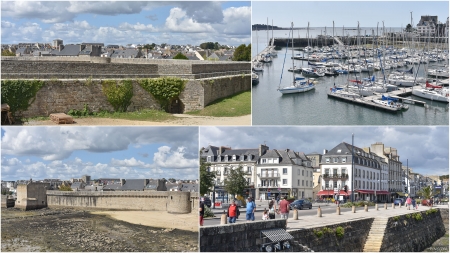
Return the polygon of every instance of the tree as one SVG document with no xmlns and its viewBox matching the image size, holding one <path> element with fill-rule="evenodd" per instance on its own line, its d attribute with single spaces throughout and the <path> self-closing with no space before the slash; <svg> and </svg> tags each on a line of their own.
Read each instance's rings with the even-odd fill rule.
<svg viewBox="0 0 450 253">
<path fill-rule="evenodd" d="M 153 43 L 152 45 L 148 44 L 144 45 L 143 48 L 148 50 L 152 50 L 154 48 L 155 44 Z"/>
<path fill-rule="evenodd" d="M 180 52 L 178 54 L 173 57 L 173 59 L 175 59 L 188 60 L 188 57 L 187 57 L 183 54 Z"/>
<path fill-rule="evenodd" d="M 423 188 L 419 191 L 419 193 L 418 194 L 423 197 L 425 198 L 423 199 L 430 199 L 432 194 L 432 191 L 431 186 L 427 186 Z"/>
<path fill-rule="evenodd" d="M 8 50 L 2 50 L 1 55 L 2 56 L 16 56 L 16 54 Z"/>
<path fill-rule="evenodd" d="M 408 24 L 406 27 L 405 32 L 412 32 L 413 30 L 411 24 Z"/>
<path fill-rule="evenodd" d="M 71 187 L 69 185 L 63 184 L 59 186 L 59 190 L 62 191 L 73 191 Z"/>
<path fill-rule="evenodd" d="M 251 61 L 251 45 L 250 43 L 247 47 L 245 44 L 242 44 L 238 47 L 237 47 L 233 55 L 233 61 Z"/>
<path fill-rule="evenodd" d="M 248 184 L 244 176 L 245 174 L 242 169 L 242 166 L 239 167 L 234 169 L 230 169 L 227 177 L 224 182 L 224 187 L 227 192 L 235 196 L 237 194 L 241 194 Z"/>
<path fill-rule="evenodd" d="M 210 172 L 209 173 L 208 168 L 210 165 L 209 163 L 201 162 L 200 169 L 200 195 L 202 195 L 202 196 L 210 191 L 210 190 L 214 185 L 214 181 L 216 177 L 214 173 L 215 172 Z"/>
</svg>

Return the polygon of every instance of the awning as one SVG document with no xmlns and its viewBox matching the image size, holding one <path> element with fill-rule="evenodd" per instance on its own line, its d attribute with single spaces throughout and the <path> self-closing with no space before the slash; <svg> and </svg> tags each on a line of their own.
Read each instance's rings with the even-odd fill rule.
<svg viewBox="0 0 450 253">
<path fill-rule="evenodd" d="M 370 190 L 358 190 L 357 192 L 364 194 L 374 194 L 374 191 Z"/>
<path fill-rule="evenodd" d="M 376 191 L 376 194 L 379 195 L 388 195 L 391 193 L 387 191 Z"/>
<path fill-rule="evenodd" d="M 317 195 L 330 196 L 337 195 L 335 194 L 349 196 L 347 195 L 351 194 L 351 191 L 348 191 L 347 194 L 344 190 L 340 190 L 340 192 L 339 193 L 335 193 L 334 190 L 322 190 L 318 192 Z"/>
<path fill-rule="evenodd" d="M 405 193 L 401 192 L 397 192 L 398 195 L 401 196 L 405 196 Z"/>
</svg>

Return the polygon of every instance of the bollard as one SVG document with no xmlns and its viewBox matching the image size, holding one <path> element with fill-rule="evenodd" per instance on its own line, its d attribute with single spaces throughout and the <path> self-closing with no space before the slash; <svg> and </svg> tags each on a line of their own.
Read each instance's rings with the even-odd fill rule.
<svg viewBox="0 0 450 253">
<path fill-rule="evenodd" d="M 378 211 L 378 204 L 375 204 L 375 210 Z"/>
<path fill-rule="evenodd" d="M 356 207 L 354 206 L 352 206 L 352 213 L 355 213 L 356 211 Z"/>
<path fill-rule="evenodd" d="M 339 205 L 336 209 L 336 214 L 339 215 L 341 214 L 340 207 Z"/>
<path fill-rule="evenodd" d="M 293 215 L 293 219 L 296 220 L 298 220 L 298 210 L 296 209 L 294 209 Z"/>
<path fill-rule="evenodd" d="M 366 204 L 364 207 L 365 212 L 368 212 L 368 206 Z"/>
<path fill-rule="evenodd" d="M 395 209 L 395 205 L 396 204 L 392 203 L 392 208 Z"/>
<path fill-rule="evenodd" d="M 387 210 L 387 203 L 384 203 L 384 209 Z"/>
<path fill-rule="evenodd" d="M 318 217 L 322 217 L 322 212 L 320 206 L 319 206 L 317 211 L 317 215 Z"/>
<path fill-rule="evenodd" d="M 220 225 L 224 225 L 227 224 L 227 216 L 225 212 L 224 210 L 224 212 L 221 216 L 221 220 Z"/>
</svg>

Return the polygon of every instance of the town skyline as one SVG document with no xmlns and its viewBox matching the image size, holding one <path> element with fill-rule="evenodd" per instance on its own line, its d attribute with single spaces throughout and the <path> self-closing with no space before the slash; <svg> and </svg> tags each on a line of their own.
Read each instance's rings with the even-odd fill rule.
<svg viewBox="0 0 450 253">
<path fill-rule="evenodd" d="M 439 140 L 448 140 L 448 127 L 441 126 L 419 127 L 334 127 L 327 126 L 301 127 L 284 127 L 200 127 L 200 147 L 215 146 L 226 146 L 235 149 L 247 149 L 258 148 L 260 144 L 265 144 L 271 149 L 288 149 L 298 152 L 323 154 L 323 150 L 330 150 L 342 142 L 352 144 L 352 132 L 354 136 L 354 146 L 361 148 L 368 147 L 377 142 L 382 142 L 385 147 L 396 148 L 403 166 L 408 165 L 416 173 L 427 175 L 446 175 L 450 172 L 448 166 L 449 162 L 448 157 L 449 147 L 447 142 Z"/>
<path fill-rule="evenodd" d="M 3 127 L 1 131 L 2 137 L 2 150 L 1 167 L 2 180 L 8 181 L 15 180 L 44 179 L 64 179 L 77 178 L 83 175 L 89 175 L 93 178 L 126 178 L 130 179 L 159 178 L 170 178 L 190 180 L 198 179 L 198 127 L 65 127 L 53 126 L 51 127 Z"/>
<path fill-rule="evenodd" d="M 2 44 L 13 44 L 29 42 L 50 42 L 56 39 L 63 39 L 65 44 L 76 44 L 84 42 L 92 43 L 97 42 L 120 45 L 131 44 L 160 44 L 167 43 L 172 45 L 199 44 L 207 41 L 220 42 L 226 45 L 234 46 L 251 43 L 251 27 L 250 22 L 251 12 L 250 1 L 234 2 L 199 1 L 194 2 L 174 1 L 159 2 L 155 1 L 148 2 L 126 1 L 113 2 L 109 1 L 92 1 L 87 2 L 69 1 L 40 1 L 24 2 L 2 1 Z"/>
<path fill-rule="evenodd" d="M 299 2 L 295 1 L 254 1 L 252 4 L 252 24 L 266 24 L 268 18 L 270 26 L 273 19 L 273 25 L 281 27 L 289 27 L 292 21 L 295 27 L 307 27 L 309 21 L 311 27 L 333 27 L 333 20 L 335 23 L 335 27 L 357 27 L 357 22 L 359 22 L 361 27 L 376 27 L 378 22 L 381 28 L 383 20 L 386 28 L 392 27 L 396 28 L 400 27 L 405 28 L 407 24 L 411 23 L 411 11 L 413 20 L 413 27 L 415 27 L 423 15 L 438 16 L 438 21 L 445 23 L 449 15 L 449 1 L 303 1 Z M 301 19 L 298 16 L 298 9 L 309 10 L 302 13 Z M 270 14 L 263 10 L 271 10 Z M 386 8 L 386 4 L 389 4 L 389 8 Z"/>
</svg>

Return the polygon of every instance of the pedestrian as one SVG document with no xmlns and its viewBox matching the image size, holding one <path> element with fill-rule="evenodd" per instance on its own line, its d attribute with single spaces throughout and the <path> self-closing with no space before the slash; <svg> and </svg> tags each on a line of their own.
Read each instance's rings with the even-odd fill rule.
<svg viewBox="0 0 450 253">
<path fill-rule="evenodd" d="M 262 217 L 262 220 L 268 220 L 269 218 L 268 211 L 265 207 L 264 210 Z"/>
<path fill-rule="evenodd" d="M 203 226 L 204 220 L 204 201 L 200 201 L 199 208 L 199 218 L 200 226 Z"/>
<path fill-rule="evenodd" d="M 289 213 L 289 202 L 287 200 L 287 196 L 284 196 L 283 200 L 280 202 L 279 209 L 280 215 L 281 213 L 281 218 L 286 220 L 286 228 L 287 226 L 287 221 Z"/>
<path fill-rule="evenodd" d="M 246 221 L 253 221 L 254 219 L 254 213 L 256 209 L 256 206 L 254 202 L 253 202 L 251 197 L 248 197 L 247 201 L 246 212 Z"/>
<path fill-rule="evenodd" d="M 410 210 L 410 205 L 411 207 L 412 201 L 411 199 L 408 195 L 408 199 L 407 197 L 406 202 L 407 210 Z"/>
<path fill-rule="evenodd" d="M 272 199 L 269 203 L 269 218 L 271 219 L 275 219 L 275 215 L 277 207 L 275 201 L 275 200 L 273 197 Z"/>
<path fill-rule="evenodd" d="M 236 223 L 236 220 L 239 215 L 239 209 L 235 203 L 235 200 L 232 200 L 230 206 L 229 206 L 227 211 L 228 223 Z"/>
<path fill-rule="evenodd" d="M 413 210 L 418 208 L 416 206 L 416 201 L 413 197 L 412 200 Z"/>
</svg>

